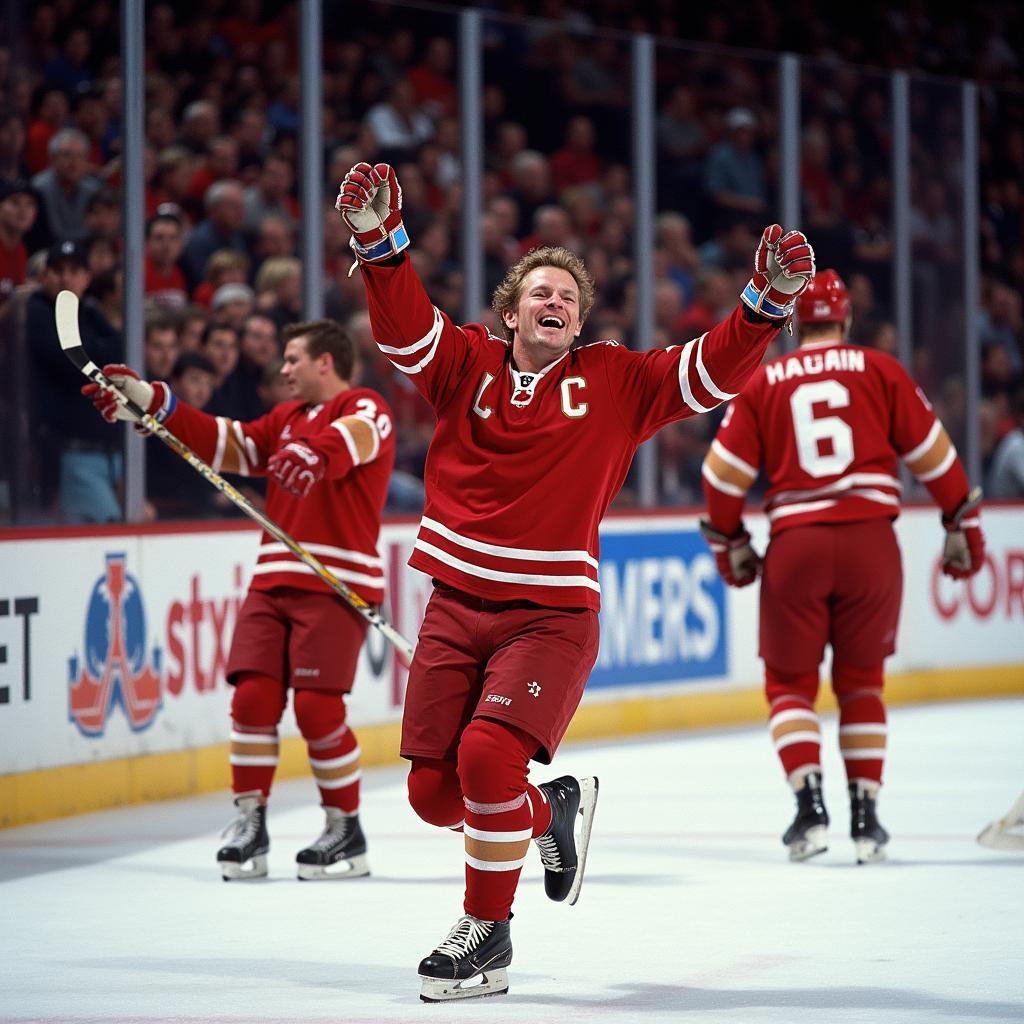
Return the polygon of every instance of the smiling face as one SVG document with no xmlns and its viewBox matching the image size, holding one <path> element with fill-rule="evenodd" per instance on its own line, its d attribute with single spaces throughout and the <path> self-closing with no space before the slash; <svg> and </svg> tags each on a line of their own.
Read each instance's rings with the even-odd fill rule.
<svg viewBox="0 0 1024 1024">
<path fill-rule="evenodd" d="M 523 280 L 516 310 L 506 310 L 503 315 L 504 322 L 513 333 L 513 355 L 520 370 L 537 372 L 566 353 L 581 330 L 579 289 L 575 279 L 567 270 L 549 266 L 541 266 L 529 272 Z"/>
</svg>

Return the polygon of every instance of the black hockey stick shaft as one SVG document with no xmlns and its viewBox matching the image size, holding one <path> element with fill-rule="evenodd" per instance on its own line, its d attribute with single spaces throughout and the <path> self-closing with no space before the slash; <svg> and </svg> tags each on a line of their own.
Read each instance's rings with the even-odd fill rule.
<svg viewBox="0 0 1024 1024">
<path fill-rule="evenodd" d="M 78 297 L 66 289 L 58 294 L 56 302 L 56 321 L 61 347 L 67 357 L 90 380 L 113 393 L 120 404 L 148 430 L 156 436 L 242 511 L 283 544 L 388 640 L 395 648 L 406 667 L 411 663 L 415 648 L 398 630 L 385 620 L 373 606 L 339 579 L 311 553 L 301 546 L 275 522 L 258 509 L 229 482 L 214 470 L 174 434 L 116 387 L 90 358 L 82 343 L 78 325 Z"/>
</svg>

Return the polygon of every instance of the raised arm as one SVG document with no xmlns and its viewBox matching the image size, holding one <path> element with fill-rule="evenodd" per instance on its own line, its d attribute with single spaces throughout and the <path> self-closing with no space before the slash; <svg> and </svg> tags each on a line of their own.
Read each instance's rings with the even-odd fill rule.
<svg viewBox="0 0 1024 1024">
<path fill-rule="evenodd" d="M 405 252 L 411 242 L 402 220 L 402 191 L 391 165 L 359 163 L 349 170 L 341 184 L 336 207 L 352 233 L 351 246 L 362 270 L 374 338 L 382 353 L 403 373 L 435 408 L 443 404 L 460 379 L 472 354 L 470 336 L 483 333 L 481 327 L 460 328 L 431 303 Z"/>
</svg>

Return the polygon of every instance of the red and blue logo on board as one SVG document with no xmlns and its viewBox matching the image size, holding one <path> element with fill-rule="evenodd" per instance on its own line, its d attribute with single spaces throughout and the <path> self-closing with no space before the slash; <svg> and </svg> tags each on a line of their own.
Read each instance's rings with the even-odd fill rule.
<svg viewBox="0 0 1024 1024">
<path fill-rule="evenodd" d="M 105 574 L 97 580 L 90 595 L 85 622 L 85 652 L 80 664 L 77 653 L 69 659 L 69 717 L 83 734 L 89 736 L 101 736 L 115 704 L 120 705 L 133 731 L 143 730 L 151 724 L 162 705 L 161 672 L 161 650 L 155 643 L 147 658 L 145 610 L 138 581 L 125 570 L 125 553 L 107 554 Z"/>
</svg>

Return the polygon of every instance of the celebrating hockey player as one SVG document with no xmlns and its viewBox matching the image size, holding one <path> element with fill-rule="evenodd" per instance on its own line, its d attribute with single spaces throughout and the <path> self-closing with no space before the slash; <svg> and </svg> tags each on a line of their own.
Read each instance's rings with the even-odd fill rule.
<svg viewBox="0 0 1024 1024">
<path fill-rule="evenodd" d="M 464 831 L 466 878 L 464 912 L 441 943 L 420 963 L 421 999 L 435 1001 L 507 991 L 511 958 L 510 909 L 531 838 L 539 848 L 549 898 L 574 903 L 580 891 L 598 780 L 565 776 L 537 787 L 528 781 L 528 762 L 550 763 L 577 706 L 598 651 L 598 527 L 639 445 L 667 423 L 709 410 L 740 391 L 814 273 L 813 252 L 802 234 L 771 225 L 764 231 L 742 301 L 725 322 L 684 346 L 637 354 L 609 340 L 578 348 L 576 341 L 593 302 L 594 284 L 581 259 L 561 247 L 531 250 L 511 268 L 493 298 L 505 335 L 495 338 L 481 324 L 456 325 L 430 302 L 406 253 L 401 190 L 390 165 L 359 163 L 345 175 L 337 202 L 362 269 L 374 335 L 383 351 L 433 406 L 438 420 L 425 465 L 426 505 L 410 564 L 435 579 L 407 686 L 401 753 L 412 762 L 407 786 L 412 807 L 429 824 Z"/>
<path fill-rule="evenodd" d="M 983 563 L 984 545 L 978 510 L 980 492 L 969 493 L 968 479 L 951 440 L 923 394 L 895 358 L 848 343 L 852 308 L 845 285 L 834 270 L 820 272 L 795 303 L 801 332 L 799 350 L 764 364 L 730 406 L 702 467 L 709 519 L 701 525 L 725 582 L 744 587 L 761 575 L 760 635 L 771 736 L 797 803 L 796 817 L 782 838 L 796 862 L 825 851 L 829 820 L 823 799 L 819 719 L 814 711 L 825 644 L 832 645 L 832 684 L 839 706 L 839 740 L 848 783 L 852 836 L 858 864 L 882 860 L 889 835 L 877 820 L 876 801 L 881 786 L 887 739 L 883 662 L 894 651 L 902 588 L 901 558 L 892 524 L 900 508 L 899 455 L 941 508 L 945 538 L 941 571 L 957 579 L 973 575 Z M 766 509 L 772 535 L 762 564 L 740 519 L 746 495 L 763 465 L 768 477 Z"/>
<path fill-rule="evenodd" d="M 324 833 L 296 856 L 299 879 L 353 878 L 368 874 L 366 843 L 359 821 L 360 751 L 356 736 L 346 722 L 345 695 L 350 692 L 368 623 L 281 543 L 264 533 L 249 590 L 238 616 L 225 674 L 232 685 L 230 760 L 237 816 L 217 857 L 224 880 L 259 878 L 267 875 L 266 807 L 278 761 L 278 727 L 290 692 L 326 818 Z M 282 402 L 257 420 L 242 422 L 211 416 L 177 399 L 164 382 L 145 382 L 125 365 L 103 367 L 113 384 L 170 429 L 217 472 L 269 476 L 266 514 L 366 601 L 379 605 L 384 593 L 383 565 L 376 546 L 395 451 L 391 412 L 377 392 L 351 386 L 355 347 L 335 321 L 317 320 L 287 326 L 283 373 L 294 401 Z M 82 388 L 108 421 L 131 418 L 109 390 L 90 383 Z"/>
</svg>

